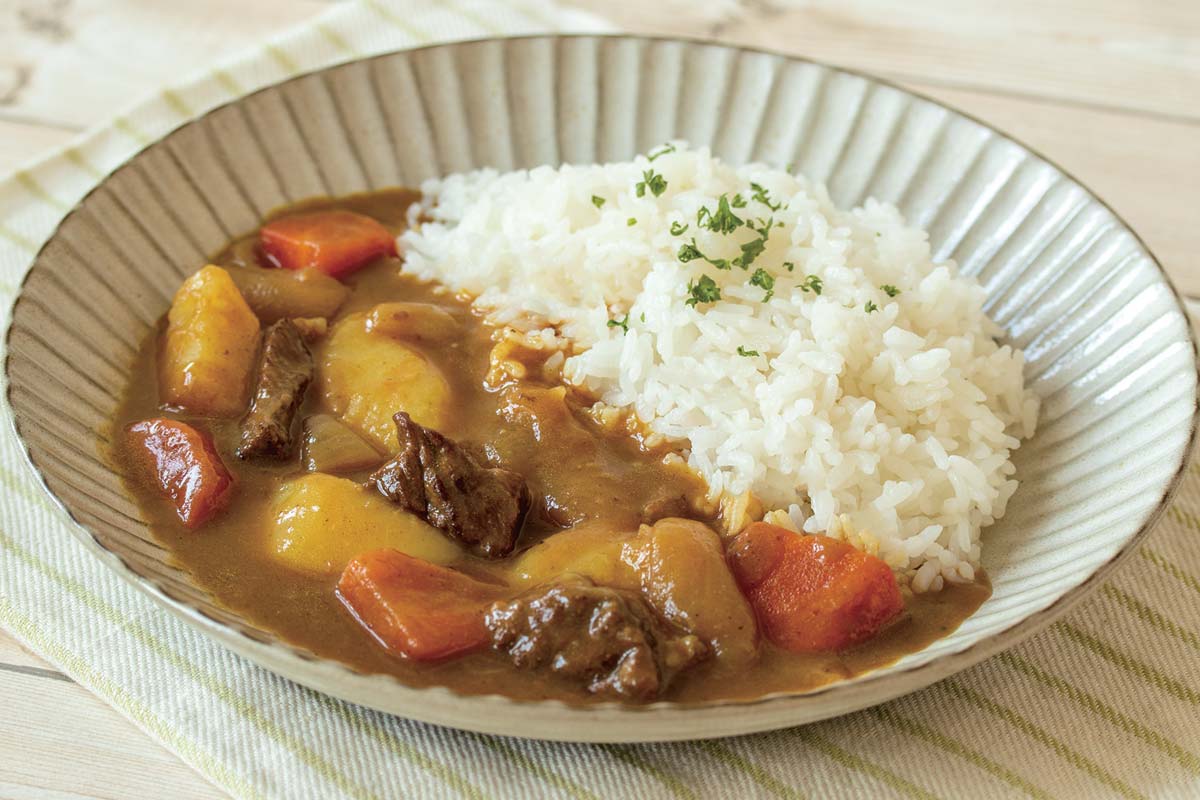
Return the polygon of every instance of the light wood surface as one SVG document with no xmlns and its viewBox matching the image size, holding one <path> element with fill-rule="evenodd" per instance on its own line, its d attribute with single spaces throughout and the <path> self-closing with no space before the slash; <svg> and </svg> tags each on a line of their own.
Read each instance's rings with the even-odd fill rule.
<svg viewBox="0 0 1200 800">
<path fill-rule="evenodd" d="M 1184 293 L 1200 296 L 1200 2 L 1195 0 L 926 0 L 922 2 L 811 0 L 569 0 L 568 5 L 591 11 L 630 31 L 709 37 L 801 55 L 879 74 L 967 111 L 1011 133 L 1068 170 L 1103 197 L 1140 232 Z M 0 0 L 0 174 L 49 151 L 152 90 L 329 7 L 323 0 L 200 0 L 190 3 L 162 3 L 149 0 L 46 0 L 40 4 Z M 208 798 L 223 795 L 104 704 L 0 631 L 0 798 Z"/>
</svg>

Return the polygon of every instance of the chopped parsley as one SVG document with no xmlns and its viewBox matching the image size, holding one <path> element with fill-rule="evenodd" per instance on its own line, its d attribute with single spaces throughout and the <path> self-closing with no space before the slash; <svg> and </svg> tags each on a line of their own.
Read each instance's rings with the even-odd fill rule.
<svg viewBox="0 0 1200 800">
<path fill-rule="evenodd" d="M 773 298 L 775 282 L 775 278 L 762 268 L 757 268 L 749 280 L 749 284 L 764 289 L 765 295 L 762 302 L 766 302 Z"/>
<path fill-rule="evenodd" d="M 761 354 L 756 350 L 747 349 L 743 346 L 739 345 L 737 348 L 737 355 L 745 357 L 755 357 Z"/>
<path fill-rule="evenodd" d="M 765 249 L 766 240 L 766 236 L 764 235 L 741 245 L 741 255 L 734 259 L 732 263 L 746 270 Z"/>
<path fill-rule="evenodd" d="M 637 223 L 637 219 L 634 217 L 629 217 L 627 220 L 627 226 L 633 226 Z"/>
<path fill-rule="evenodd" d="M 643 171 L 643 180 L 639 182 L 635 185 L 636 194 L 639 198 L 644 196 L 648 188 L 655 197 L 661 196 L 665 191 L 668 185 L 666 180 L 660 173 L 656 173 L 653 169 Z"/>
<path fill-rule="evenodd" d="M 869 314 L 878 310 L 878 306 L 872 301 L 868 300 L 864 307 L 864 311 Z"/>
<path fill-rule="evenodd" d="M 642 323 L 646 323 L 646 316 L 644 311 L 640 315 L 640 319 Z"/>
<path fill-rule="evenodd" d="M 730 269 L 730 262 L 726 259 L 717 259 L 711 258 L 703 253 L 698 247 L 696 243 L 695 237 L 693 237 L 690 242 L 682 245 L 677 254 L 678 260 L 684 263 L 699 259 L 703 260 L 717 268 L 717 269 L 726 270 Z"/>
<path fill-rule="evenodd" d="M 880 289 L 886 293 L 890 298 L 893 298 L 900 294 L 900 290 L 892 285 L 885 284 L 880 286 Z"/>
<path fill-rule="evenodd" d="M 605 203 L 606 199 L 602 197 L 596 195 L 592 195 L 591 200 L 592 204 L 598 209 L 602 207 Z"/>
<path fill-rule="evenodd" d="M 649 162 L 652 162 L 661 156 L 675 151 L 676 149 L 675 145 L 671 143 L 667 143 L 660 149 L 652 153 L 649 153 L 647 157 Z"/>
<path fill-rule="evenodd" d="M 698 259 L 704 258 L 704 255 L 698 248 L 693 237 L 692 242 L 681 245 L 677 255 L 679 261 L 685 263 Z"/>
<path fill-rule="evenodd" d="M 621 328 L 624 334 L 628 333 L 629 314 L 627 313 L 623 319 L 609 319 L 607 322 L 607 327 L 612 328 Z"/>
<path fill-rule="evenodd" d="M 748 202 L 740 194 L 736 194 L 730 204 L 735 208 L 742 208 L 746 206 Z"/>
<path fill-rule="evenodd" d="M 671 223 L 670 232 L 673 236 L 680 236 L 689 229 L 689 224 L 678 221 L 675 221 Z"/>
<path fill-rule="evenodd" d="M 697 225 L 717 233 L 728 234 L 745 224 L 744 220 L 733 213 L 727 194 L 722 194 L 718 200 L 718 207 L 715 213 L 706 206 L 702 206 L 697 213 Z"/>
<path fill-rule="evenodd" d="M 823 280 L 818 276 L 810 274 L 801 282 L 800 287 L 803 292 L 812 292 L 817 295 L 821 295 L 823 288 Z"/>
<path fill-rule="evenodd" d="M 753 192 L 752 199 L 764 205 L 773 212 L 779 210 L 783 204 L 772 201 L 767 190 L 759 184 L 752 182 L 750 185 Z"/>
<path fill-rule="evenodd" d="M 794 262 L 787 261 L 789 262 L 784 262 L 782 266 L 789 272 L 793 272 L 795 267 Z"/>
<path fill-rule="evenodd" d="M 702 275 L 696 282 L 689 282 L 687 289 L 690 298 L 684 304 L 693 307 L 700 303 L 710 303 L 721 299 L 721 292 L 715 281 L 707 275 Z"/>
<path fill-rule="evenodd" d="M 759 234 L 757 238 L 740 245 L 741 255 L 733 260 L 733 263 L 743 269 L 747 269 L 765 249 L 771 228 L 773 224 L 773 220 L 764 221 L 760 219 L 758 228 L 753 222 L 746 224 L 749 228 Z"/>
</svg>

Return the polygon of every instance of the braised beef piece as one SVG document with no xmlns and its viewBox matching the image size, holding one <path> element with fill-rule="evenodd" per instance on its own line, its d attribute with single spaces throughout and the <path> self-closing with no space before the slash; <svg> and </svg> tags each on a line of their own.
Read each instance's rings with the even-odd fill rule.
<svg viewBox="0 0 1200 800">
<path fill-rule="evenodd" d="M 300 331 L 290 319 L 282 319 L 271 325 L 264 334 L 255 387 L 249 411 L 241 423 L 241 435 L 237 453 L 239 458 L 285 458 L 290 455 L 293 443 L 292 423 L 313 375 L 313 359 Z"/>
<path fill-rule="evenodd" d="M 695 635 L 685 634 L 659 618 L 639 594 L 594 584 L 581 576 L 567 576 L 550 585 L 538 587 L 510 601 L 498 601 L 484 615 L 494 649 L 507 653 L 518 668 L 547 669 L 561 676 L 586 682 L 588 692 L 634 701 L 649 701 L 664 692 L 675 676 L 710 656 L 710 647 Z"/>
<path fill-rule="evenodd" d="M 457 540 L 471 546 L 486 557 L 503 557 L 512 552 L 531 503 L 531 496 L 523 478 L 515 472 L 482 464 L 461 445 L 435 431 L 415 423 L 405 411 L 395 414 L 400 450 L 397 456 L 383 465 L 371 477 L 382 494 Z"/>
</svg>

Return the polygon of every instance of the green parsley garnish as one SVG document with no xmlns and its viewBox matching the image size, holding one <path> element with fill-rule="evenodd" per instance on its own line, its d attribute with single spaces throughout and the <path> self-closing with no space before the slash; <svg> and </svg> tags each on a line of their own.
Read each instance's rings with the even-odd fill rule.
<svg viewBox="0 0 1200 800">
<path fill-rule="evenodd" d="M 698 259 L 704 258 L 703 253 L 696 247 L 694 236 L 691 242 L 682 244 L 677 254 L 678 261 L 685 263 Z"/>
<path fill-rule="evenodd" d="M 818 276 L 809 274 L 800 285 L 801 290 L 805 292 L 811 291 L 817 295 L 821 295 L 823 288 L 823 280 Z"/>
<path fill-rule="evenodd" d="M 640 319 L 642 323 L 646 323 L 646 316 L 644 311 L 640 315 Z"/>
<path fill-rule="evenodd" d="M 886 293 L 889 297 L 894 298 L 900 293 L 899 289 L 892 285 L 885 284 L 885 285 L 880 286 L 880 289 Z"/>
<path fill-rule="evenodd" d="M 758 238 L 740 245 L 741 255 L 733 260 L 734 264 L 746 270 L 764 250 L 774 220 L 765 221 L 758 219 L 759 227 L 755 227 L 753 222 L 747 223 L 747 227 L 759 234 Z"/>
<path fill-rule="evenodd" d="M 793 272 L 796 265 L 792 262 L 788 261 L 789 262 L 784 262 L 782 266 L 789 272 Z"/>
<path fill-rule="evenodd" d="M 635 217 L 631 217 L 627 219 L 627 226 L 633 226 L 637 223 L 637 219 Z"/>
<path fill-rule="evenodd" d="M 772 211 L 776 211 L 780 209 L 782 204 L 771 200 L 768 191 L 762 186 L 752 181 L 750 185 L 753 192 L 752 199 L 764 205 Z"/>
<path fill-rule="evenodd" d="M 750 285 L 757 286 L 765 290 L 765 295 L 762 302 L 768 302 L 773 296 L 774 292 L 775 278 L 762 268 L 757 268 L 749 280 Z"/>
<path fill-rule="evenodd" d="M 629 314 L 627 313 L 624 318 L 619 320 L 615 319 L 609 319 L 607 322 L 607 327 L 612 328 L 620 327 L 625 335 L 628 333 Z"/>
<path fill-rule="evenodd" d="M 697 213 L 697 225 L 712 231 L 723 234 L 731 233 L 744 224 L 744 220 L 733 213 L 727 195 L 722 194 L 719 198 L 717 211 L 713 213 L 708 207 L 702 206 Z"/>
<path fill-rule="evenodd" d="M 699 250 L 694 236 L 690 242 L 682 245 L 677 254 L 678 260 L 685 263 L 698 259 L 702 259 L 717 268 L 723 270 L 730 269 L 730 265 L 727 259 L 714 259 L 709 257 Z"/>
<path fill-rule="evenodd" d="M 730 204 L 735 208 L 742 208 L 746 206 L 748 202 L 740 194 L 736 194 Z"/>
<path fill-rule="evenodd" d="M 761 355 L 757 350 L 753 350 L 747 349 L 743 346 L 739 345 L 737 348 L 737 355 L 745 357 L 755 357 Z"/>
<path fill-rule="evenodd" d="M 674 144 L 668 143 L 662 146 L 662 148 L 655 152 L 648 154 L 647 158 L 649 162 L 652 162 L 659 157 L 668 153 L 675 152 L 676 149 Z"/>
<path fill-rule="evenodd" d="M 765 235 L 741 245 L 741 255 L 734 259 L 733 263 L 746 270 L 764 250 L 767 239 Z"/>
<path fill-rule="evenodd" d="M 864 309 L 866 313 L 870 313 L 874 312 L 878 310 L 878 306 L 874 302 L 869 300 L 865 305 Z"/>
<path fill-rule="evenodd" d="M 671 225 L 670 232 L 673 236 L 679 236 L 686 232 L 689 227 L 689 224 L 678 221 L 674 221 Z"/>
<path fill-rule="evenodd" d="M 606 200 L 605 198 L 595 195 L 591 195 L 591 201 L 594 206 L 599 209 L 605 204 Z"/>
<path fill-rule="evenodd" d="M 652 169 L 643 172 L 643 180 L 639 182 L 635 185 L 636 194 L 639 198 L 644 197 L 647 187 L 655 197 L 661 196 L 665 191 L 668 184 L 661 174 L 657 173 Z"/>
<path fill-rule="evenodd" d="M 707 275 L 702 275 L 696 282 L 689 282 L 687 289 L 690 298 L 684 304 L 693 307 L 700 303 L 710 303 L 721 299 L 721 292 L 715 281 Z"/>
</svg>

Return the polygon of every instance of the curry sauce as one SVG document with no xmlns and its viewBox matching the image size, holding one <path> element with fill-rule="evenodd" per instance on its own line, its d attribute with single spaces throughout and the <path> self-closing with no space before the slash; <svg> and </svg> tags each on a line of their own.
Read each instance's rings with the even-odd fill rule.
<svg viewBox="0 0 1200 800">
<path fill-rule="evenodd" d="M 546 371 L 544 354 L 509 352 L 510 373 L 496 378 L 498 333 L 472 309 L 468 300 L 402 274 L 398 259 L 384 256 L 342 279 L 351 292 L 327 323 L 331 327 L 389 301 L 435 304 L 456 322 L 452 336 L 410 343 L 443 377 L 449 399 L 438 418 L 438 431 L 453 440 L 470 443 L 490 462 L 523 475 L 536 501 L 524 524 L 516 553 L 501 559 L 485 559 L 462 548 L 448 566 L 500 586 L 514 582 L 514 564 L 540 542 L 578 524 L 606 526 L 615 533 L 636 530 L 651 507 L 715 526 L 717 511 L 706 497 L 706 486 L 667 445 L 650 446 L 624 426 L 604 426 L 587 412 L 592 399 L 559 385 Z M 359 625 L 335 595 L 340 569 L 321 572 L 299 570 L 278 558 L 271 508 L 281 486 L 305 473 L 297 455 L 280 461 L 238 459 L 238 418 L 203 417 L 168 408 L 171 417 L 206 428 L 237 486 L 227 507 L 197 530 L 187 529 L 155 490 L 131 468 L 131 455 L 119 447 L 112 455 L 117 468 L 125 475 L 157 537 L 218 601 L 293 643 L 364 672 L 393 674 L 409 686 L 443 685 L 463 694 L 497 693 L 520 699 L 556 699 L 576 703 L 608 699 L 583 693 L 578 684 L 543 672 L 517 671 L 505 655 L 486 649 L 432 664 L 393 656 Z M 801 692 L 888 664 L 951 632 L 987 598 L 991 590 L 982 576 L 975 584 L 950 584 L 940 592 L 914 595 L 905 591 L 903 615 L 868 642 L 837 652 L 796 654 L 761 640 L 757 659 L 750 670 L 713 657 L 682 675 L 661 699 L 688 702 L 751 698 L 775 692 Z M 115 430 L 164 413 L 159 394 L 161 331 L 143 343 L 123 405 L 113 422 Z M 304 210 L 336 208 L 367 214 L 396 232 L 402 229 L 413 193 L 398 190 L 303 205 Z M 234 270 L 261 270 L 257 236 L 234 241 L 210 263 Z M 328 397 L 313 385 L 299 407 L 298 419 L 332 411 Z M 318 366 L 326 360 L 331 337 L 315 335 L 310 345 Z M 370 468 L 343 473 L 342 477 L 361 483 L 369 481 Z M 513 402 L 526 404 L 514 415 Z"/>
</svg>

